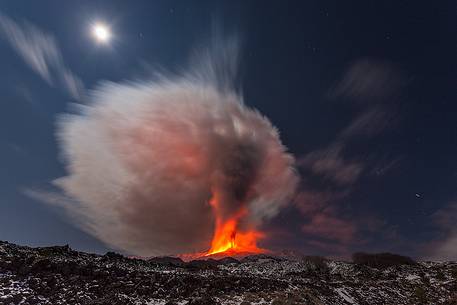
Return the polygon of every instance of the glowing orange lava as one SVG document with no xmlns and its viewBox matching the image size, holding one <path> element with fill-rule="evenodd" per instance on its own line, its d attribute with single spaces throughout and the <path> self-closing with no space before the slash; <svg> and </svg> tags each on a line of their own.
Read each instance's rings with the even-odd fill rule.
<svg viewBox="0 0 457 305">
<path fill-rule="evenodd" d="M 210 202 L 210 204 L 214 209 L 216 220 L 216 226 L 211 245 L 211 247 L 205 255 L 206 256 L 225 253 L 228 255 L 234 255 L 240 253 L 262 253 L 266 251 L 258 247 L 257 244 L 257 240 L 263 237 L 263 233 L 254 230 L 242 231 L 239 230 L 238 225 L 240 220 L 247 212 L 245 208 L 241 208 L 237 213 L 228 219 L 223 219 L 220 212 L 219 199 L 216 192 Z"/>
</svg>

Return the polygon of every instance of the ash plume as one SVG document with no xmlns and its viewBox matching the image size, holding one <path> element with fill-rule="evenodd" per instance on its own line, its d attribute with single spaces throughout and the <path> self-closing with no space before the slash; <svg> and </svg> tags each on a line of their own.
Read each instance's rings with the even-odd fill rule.
<svg viewBox="0 0 457 305">
<path fill-rule="evenodd" d="M 244 104 L 241 95 L 234 85 L 237 56 L 237 42 L 231 41 L 224 43 L 216 43 L 193 60 L 187 71 L 176 75 L 161 76 L 149 81 L 135 81 L 120 83 L 107 82 L 92 91 L 87 104 L 78 106 L 77 114 L 67 114 L 59 117 L 57 134 L 68 175 L 54 181 L 69 200 L 60 201 L 84 230 L 111 246 L 131 254 L 146 256 L 197 252 L 208 250 L 214 229 L 215 216 L 209 202 L 216 191 L 221 199 L 221 216 L 229 218 L 242 206 L 247 212 L 241 221 L 241 226 L 255 229 L 265 220 L 274 216 L 291 199 L 297 183 L 293 158 L 281 143 L 278 132 L 268 119 Z"/>
</svg>

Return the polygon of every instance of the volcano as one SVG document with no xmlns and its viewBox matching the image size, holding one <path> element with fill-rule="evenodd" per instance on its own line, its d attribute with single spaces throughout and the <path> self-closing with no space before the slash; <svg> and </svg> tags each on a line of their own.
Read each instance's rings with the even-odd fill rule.
<svg viewBox="0 0 457 305">
<path fill-rule="evenodd" d="M 247 214 L 247 210 L 244 205 L 236 211 L 229 217 L 224 217 L 224 213 L 222 213 L 221 200 L 219 192 L 215 192 L 209 203 L 213 209 L 215 220 L 215 229 L 210 248 L 204 256 L 212 256 L 216 255 L 221 256 L 234 256 L 247 253 L 252 254 L 258 254 L 266 252 L 266 250 L 258 247 L 256 242 L 264 237 L 263 233 L 254 229 L 244 230 L 240 229 L 240 223 Z"/>
<path fill-rule="evenodd" d="M 239 258 L 251 255 L 260 254 L 270 252 L 267 250 L 257 246 L 257 241 L 265 237 L 264 233 L 255 229 L 245 230 L 240 229 L 239 225 L 240 221 L 246 213 L 244 209 L 242 209 L 234 215 L 228 219 L 224 220 L 220 213 L 218 215 L 218 209 L 217 200 L 211 200 L 210 204 L 214 207 L 215 215 L 216 219 L 215 224 L 215 228 L 210 248 L 207 252 L 178 255 L 181 258 L 186 261 L 198 259 L 233 257 Z"/>
<path fill-rule="evenodd" d="M 360 304 L 456 304 L 457 262 L 417 262 L 405 260 L 389 261 L 388 265 L 381 265 L 386 262 L 386 255 L 370 255 L 376 260 L 366 261 L 343 262 L 316 257 L 297 256 L 255 255 L 238 260 L 232 259 L 184 262 L 178 258 L 138 259 L 111 252 L 101 255 L 78 252 L 67 246 L 36 248 L 24 247 L 0 241 L 0 304 L 106 304 L 115 305 L 160 304 L 207 305 L 302 304 L 315 305 L 330 304 L 337 305 Z"/>
</svg>

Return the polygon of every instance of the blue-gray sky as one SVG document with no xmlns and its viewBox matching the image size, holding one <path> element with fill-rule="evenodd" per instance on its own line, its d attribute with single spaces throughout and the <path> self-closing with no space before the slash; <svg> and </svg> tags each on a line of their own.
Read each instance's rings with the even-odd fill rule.
<svg viewBox="0 0 457 305">
<path fill-rule="evenodd" d="M 27 245 L 69 244 L 76 249 L 103 253 L 108 248 L 99 241 L 78 229 L 62 211 L 26 195 L 26 190 L 45 187 L 53 180 L 66 174 L 56 145 L 55 116 L 68 110 L 78 91 L 69 89 L 80 80 L 87 91 L 103 80 L 116 81 L 145 78 L 153 69 L 179 70 L 186 62 L 191 51 L 209 37 L 215 20 L 224 31 L 237 32 L 242 39 L 240 77 L 246 104 L 260 110 L 279 128 L 283 142 L 296 157 L 302 182 L 297 195 L 292 204 L 263 227 L 269 237 L 264 243 L 269 248 L 289 248 L 317 254 L 346 255 L 355 250 L 399 252 L 418 257 L 457 258 L 457 231 L 452 224 L 457 218 L 457 120 L 456 87 L 457 57 L 455 5 L 452 1 L 351 1 L 306 1 L 1 1 L 2 27 L 0 41 L 2 109 L 0 119 L 0 239 Z M 15 26 L 47 40 L 42 44 L 54 46 L 60 59 L 56 62 L 43 55 L 51 81 L 39 67 L 40 52 L 36 49 L 29 50 L 37 62 L 26 61 L 14 34 L 6 30 L 5 20 L 13 22 Z M 110 24 L 114 37 L 108 45 L 98 45 L 90 35 L 90 24 L 98 19 Z"/>
</svg>

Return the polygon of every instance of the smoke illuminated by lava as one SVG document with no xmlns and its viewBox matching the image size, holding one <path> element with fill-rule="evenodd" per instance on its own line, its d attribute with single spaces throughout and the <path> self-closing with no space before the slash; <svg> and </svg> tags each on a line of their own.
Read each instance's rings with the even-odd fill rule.
<svg viewBox="0 0 457 305">
<path fill-rule="evenodd" d="M 236 60 L 236 43 L 227 43 L 214 46 L 191 65 L 187 72 L 174 76 L 163 76 L 153 81 L 118 83 L 105 83 L 92 92 L 89 104 L 78 106 L 78 113 L 61 116 L 58 126 L 58 135 L 69 175 L 55 181 L 70 200 L 63 205 L 75 216 L 83 229 L 111 246 L 129 253 L 143 256 L 202 252 L 208 254 L 226 252 L 263 252 L 256 242 L 264 236 L 258 229 L 261 223 L 277 214 L 278 210 L 290 200 L 297 182 L 293 157 L 287 153 L 280 141 L 277 131 L 268 120 L 258 112 L 244 105 L 241 95 L 233 89 L 232 82 Z"/>
<path fill-rule="evenodd" d="M 211 246 L 206 255 L 212 255 L 230 251 L 232 253 L 259 253 L 265 251 L 257 247 L 257 240 L 264 236 L 263 234 L 251 228 L 250 230 L 244 231 L 240 231 L 238 227 L 240 219 L 246 216 L 247 211 L 245 207 L 241 207 L 237 212 L 232 215 L 228 219 L 224 219 L 223 214 L 220 210 L 220 204 L 221 200 L 219 197 L 218 192 L 213 192 L 213 196 L 209 202 L 213 208 L 215 220 L 215 228 Z"/>
</svg>

